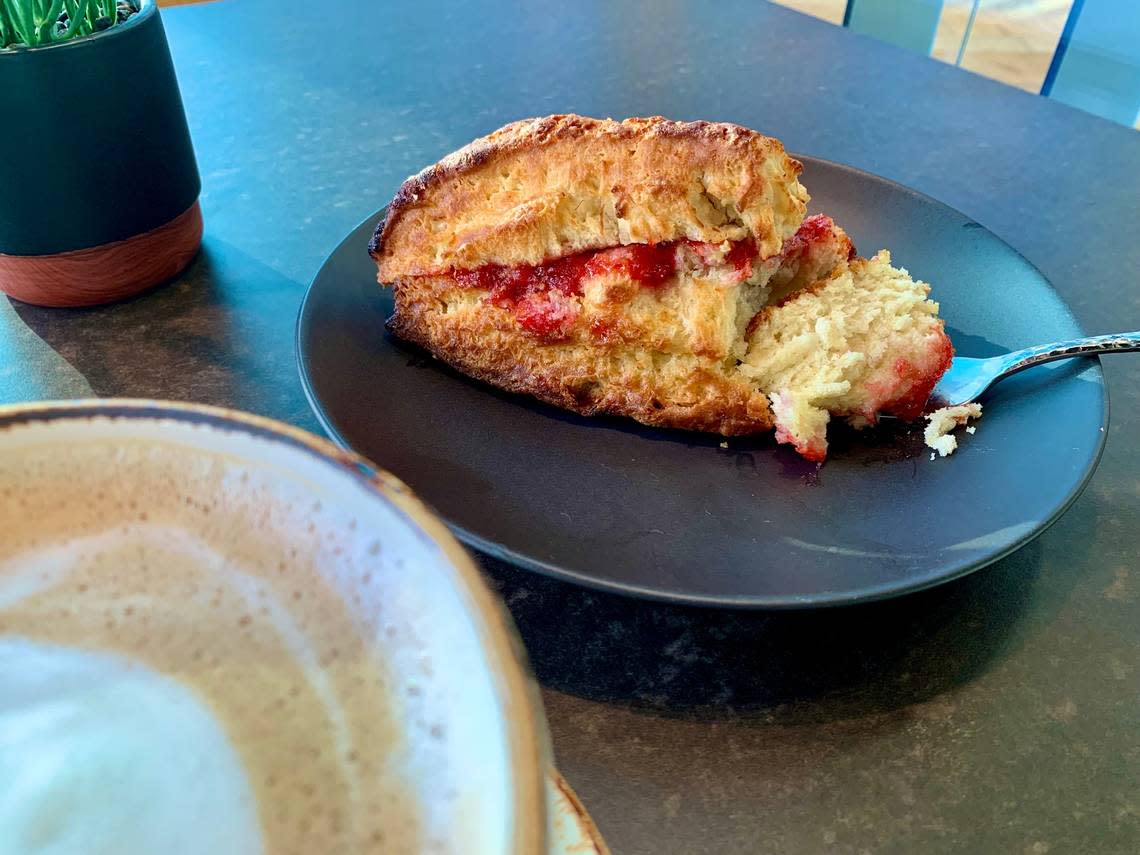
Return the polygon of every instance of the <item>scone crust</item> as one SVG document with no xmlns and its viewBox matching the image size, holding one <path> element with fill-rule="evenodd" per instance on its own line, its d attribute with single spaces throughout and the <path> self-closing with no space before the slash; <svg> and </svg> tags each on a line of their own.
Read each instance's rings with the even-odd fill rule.
<svg viewBox="0 0 1140 855">
<path fill-rule="evenodd" d="M 397 284 L 397 310 L 388 323 L 389 329 L 401 338 L 424 347 L 436 357 L 465 374 L 511 392 L 529 394 L 545 402 L 588 416 L 606 414 L 630 417 L 647 425 L 716 433 L 728 436 L 752 434 L 771 430 L 773 424 L 768 399 L 722 362 L 691 354 L 657 354 L 619 343 L 611 345 L 576 342 L 541 346 L 520 328 L 510 312 L 487 303 L 459 317 L 440 311 L 440 304 L 455 298 L 454 283 L 445 277 L 419 277 Z"/>
<path fill-rule="evenodd" d="M 732 123 L 679 122 L 657 117 L 616 120 L 558 115 L 518 121 L 475 141 L 404 182 L 369 245 L 382 282 L 492 264 L 507 265 L 533 264 L 579 251 L 635 243 L 657 243 L 685 238 L 714 243 L 753 239 L 764 257 L 774 256 L 803 219 L 809 195 L 797 179 L 802 169 L 777 140 Z"/>
</svg>

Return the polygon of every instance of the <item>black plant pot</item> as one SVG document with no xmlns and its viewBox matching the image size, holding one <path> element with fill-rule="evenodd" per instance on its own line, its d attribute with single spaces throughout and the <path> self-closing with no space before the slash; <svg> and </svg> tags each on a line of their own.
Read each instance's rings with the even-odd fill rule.
<svg viewBox="0 0 1140 855">
<path fill-rule="evenodd" d="M 193 257 L 201 242 L 200 179 L 164 29 L 155 0 L 143 0 L 141 11 L 106 31 L 55 45 L 0 52 L 0 289 L 16 299 L 40 305 L 73 306 L 105 303 L 136 294 L 179 273 Z"/>
</svg>

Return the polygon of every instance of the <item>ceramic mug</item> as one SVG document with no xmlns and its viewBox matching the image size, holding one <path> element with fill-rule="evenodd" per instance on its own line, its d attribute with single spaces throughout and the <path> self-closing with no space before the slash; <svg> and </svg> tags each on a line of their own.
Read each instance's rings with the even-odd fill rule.
<svg viewBox="0 0 1140 855">
<path fill-rule="evenodd" d="M 548 830 L 544 780 L 551 758 L 538 695 L 508 616 L 450 532 L 398 480 L 311 434 L 256 416 L 188 404 L 108 400 L 0 406 L 0 734 L 0 768 L 6 770 L 0 801 L 0 850 L 27 851 L 33 838 L 72 842 L 86 853 L 419 852 L 531 855 L 547 851 Z"/>
</svg>

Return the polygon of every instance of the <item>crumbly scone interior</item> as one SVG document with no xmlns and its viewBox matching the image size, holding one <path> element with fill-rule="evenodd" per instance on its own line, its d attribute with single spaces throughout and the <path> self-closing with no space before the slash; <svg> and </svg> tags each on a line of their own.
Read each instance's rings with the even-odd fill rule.
<svg viewBox="0 0 1140 855">
<path fill-rule="evenodd" d="M 767 404 L 780 441 L 790 443 L 807 458 L 821 460 L 826 456 L 826 426 L 832 416 L 847 416 L 857 427 L 873 423 L 881 412 L 915 418 L 952 354 L 926 285 L 891 265 L 888 252 L 869 259 L 856 259 L 850 239 L 828 217 L 808 217 L 778 255 L 763 259 L 739 242 L 705 243 L 686 241 L 662 247 L 614 247 L 586 260 L 563 257 L 541 270 L 542 282 L 519 287 L 517 269 L 501 268 L 420 279 L 406 301 L 439 314 L 454 330 L 478 330 L 479 346 L 502 350 L 521 327 L 542 343 L 532 355 L 531 367 L 553 375 L 569 355 L 581 374 L 567 381 L 577 403 L 605 410 L 607 384 L 616 376 L 636 386 L 640 378 L 653 378 L 674 393 L 669 405 L 696 408 L 719 388 L 736 388 L 752 411 Z M 654 252 L 664 265 L 649 284 L 644 264 L 638 268 L 636 252 Z M 656 392 L 648 387 L 631 390 L 656 405 Z"/>
<path fill-rule="evenodd" d="M 938 305 L 928 299 L 929 285 L 912 280 L 905 270 L 890 266 L 890 253 L 882 251 L 874 257 L 840 264 L 823 280 L 807 287 L 776 305 L 765 307 L 754 320 L 739 371 L 753 381 L 770 399 L 777 428 L 777 441 L 792 443 L 808 459 L 822 459 L 826 454 L 826 426 L 833 415 L 847 417 L 855 427 L 874 423 L 880 413 L 910 418 L 920 415 L 935 381 L 948 366 L 953 351 L 937 317 Z"/>
</svg>

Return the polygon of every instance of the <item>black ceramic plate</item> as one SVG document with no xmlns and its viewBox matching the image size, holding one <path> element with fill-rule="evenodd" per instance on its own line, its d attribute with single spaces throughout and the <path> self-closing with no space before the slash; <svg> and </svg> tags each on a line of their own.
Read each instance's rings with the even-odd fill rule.
<svg viewBox="0 0 1140 855">
<path fill-rule="evenodd" d="M 584 418 L 463 378 L 385 333 L 392 295 L 378 288 L 366 247 L 378 214 L 351 233 L 323 265 L 304 300 L 297 328 L 301 375 L 313 408 L 332 437 L 404 479 L 471 546 L 522 566 L 590 586 L 676 602 L 755 607 L 794 607 L 870 600 L 919 589 L 965 574 L 1005 555 L 1041 532 L 1077 497 L 1096 465 L 1106 436 L 1108 409 L 1102 374 L 1096 360 L 1054 363 L 1007 380 L 992 389 L 976 434 L 964 436 L 954 457 L 932 460 L 918 430 L 892 426 L 861 434 L 832 429 L 830 458 L 819 471 L 767 437 L 722 443 L 719 437 L 648 428 L 617 418 Z M 1081 334 L 1071 314 L 1037 269 L 982 226 L 935 201 L 881 178 L 831 163 L 803 157 L 813 211 L 828 212 L 847 229 L 864 255 L 889 246 L 896 262 L 932 284 L 959 355 L 981 356 Z"/>
</svg>

